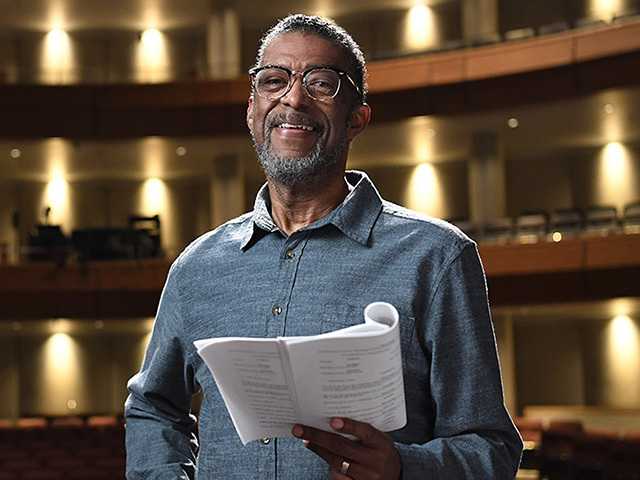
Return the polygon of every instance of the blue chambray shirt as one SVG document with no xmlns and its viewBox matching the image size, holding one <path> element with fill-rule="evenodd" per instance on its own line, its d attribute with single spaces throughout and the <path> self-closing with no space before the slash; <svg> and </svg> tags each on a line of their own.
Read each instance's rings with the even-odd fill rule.
<svg viewBox="0 0 640 480">
<path fill-rule="evenodd" d="M 487 299 L 485 278 L 475 244 L 456 228 L 382 200 L 366 174 L 353 171 L 345 174 L 351 190 L 345 200 L 327 216 L 288 237 L 282 234 L 271 219 L 267 186 L 259 191 L 253 211 L 229 222 L 193 241 L 172 265 L 160 301 L 151 339 L 140 371 L 128 383 L 130 393 L 125 406 L 128 479 L 260 479 L 299 480 L 327 479 L 329 466 L 296 439 L 274 439 L 241 444 L 213 378 L 193 346 L 193 340 L 223 336 L 271 337 L 316 334 L 363 322 L 363 308 L 372 301 L 387 301 L 399 310 L 408 425 L 391 434 L 402 459 L 402 479 L 514 479 L 523 445 L 504 406 L 495 341 Z M 203 393 L 196 440 L 194 419 L 190 414 L 192 395 L 202 389 Z"/>
</svg>

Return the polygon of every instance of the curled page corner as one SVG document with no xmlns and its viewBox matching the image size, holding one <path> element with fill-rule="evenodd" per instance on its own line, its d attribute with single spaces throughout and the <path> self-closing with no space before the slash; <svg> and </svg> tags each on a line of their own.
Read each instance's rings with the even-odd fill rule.
<svg viewBox="0 0 640 480">
<path fill-rule="evenodd" d="M 364 313 L 365 322 L 369 323 L 373 322 L 383 324 L 392 328 L 399 323 L 399 314 L 396 308 L 392 304 L 385 302 L 372 302 L 365 308 Z"/>
</svg>

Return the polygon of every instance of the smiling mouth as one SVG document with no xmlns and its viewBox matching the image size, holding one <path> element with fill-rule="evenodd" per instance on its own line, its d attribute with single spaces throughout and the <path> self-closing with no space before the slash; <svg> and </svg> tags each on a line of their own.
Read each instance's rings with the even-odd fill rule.
<svg viewBox="0 0 640 480">
<path fill-rule="evenodd" d="M 300 130 L 311 132 L 315 131 L 315 127 L 309 125 L 299 124 L 283 123 L 277 124 L 277 128 L 283 129 L 287 129 Z"/>
</svg>

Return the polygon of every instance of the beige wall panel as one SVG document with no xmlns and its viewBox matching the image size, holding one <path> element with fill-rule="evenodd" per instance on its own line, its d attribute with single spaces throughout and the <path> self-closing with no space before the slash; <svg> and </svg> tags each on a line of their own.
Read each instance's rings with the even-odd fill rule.
<svg viewBox="0 0 640 480">
<path fill-rule="evenodd" d="M 108 186 L 101 182 L 76 182 L 70 185 L 70 204 L 73 211 L 73 228 L 92 228 L 110 226 L 109 210 L 108 206 L 109 190 Z"/>
<path fill-rule="evenodd" d="M 570 163 L 562 158 L 558 153 L 540 158 L 535 158 L 522 160 L 518 159 L 506 162 L 507 207 L 509 216 L 516 216 L 525 210 L 540 209 L 550 211 L 556 208 L 573 208 L 572 185 L 575 180 L 574 172 L 571 171 Z"/>
<path fill-rule="evenodd" d="M 588 325 L 584 332 L 585 346 L 584 350 L 586 379 L 585 385 L 588 404 L 614 408 L 640 409 L 640 322 L 636 319 L 628 317 L 619 317 Z"/>
<path fill-rule="evenodd" d="M 12 182 L 0 182 L 0 245 L 6 245 L 0 248 L 0 264 L 3 260 L 3 256 L 2 248 L 6 249 L 7 261 L 13 261 L 15 252 L 16 235 L 12 225 L 12 214 L 15 209 L 15 188 Z"/>
<path fill-rule="evenodd" d="M 20 386 L 19 390 L 21 415 L 49 415 L 53 416 L 73 414 L 87 414 L 108 410 L 108 403 L 111 380 L 109 355 L 110 351 L 108 343 L 102 342 L 100 338 L 91 339 L 61 334 L 56 334 L 45 337 L 24 336 L 20 340 L 19 366 Z M 76 403 L 76 408 L 70 408 L 69 401 Z"/>
<path fill-rule="evenodd" d="M 512 416 L 518 416 L 517 404 L 516 366 L 515 363 L 515 340 L 513 322 L 510 316 L 493 316 L 496 339 L 499 356 L 505 403 Z"/>
<path fill-rule="evenodd" d="M 538 324 L 515 324 L 515 342 L 518 404 L 520 409 L 528 405 L 581 405 L 585 404 L 584 370 L 580 332 L 575 326 L 558 323 L 545 322 Z"/>
<path fill-rule="evenodd" d="M 11 336 L 3 335 L 0 339 L 0 398 L 2 398 L 2 402 L 0 402 L 0 418 L 15 418 L 19 416 L 19 399 L 18 395 L 19 383 L 17 367 L 18 364 L 17 359 L 16 345 L 15 341 Z"/>
<path fill-rule="evenodd" d="M 404 206 L 415 209 L 429 215 L 445 218 L 463 218 L 468 216 L 467 165 L 462 162 L 449 162 L 430 166 L 428 171 L 423 180 L 421 174 L 415 175 L 416 167 L 378 167 L 365 169 L 367 173 L 374 182 L 385 199 Z"/>
<path fill-rule="evenodd" d="M 570 164 L 574 177 L 574 183 L 575 199 L 577 206 L 586 207 L 590 205 L 611 205 L 616 206 L 620 215 L 625 204 L 640 200 L 640 150 L 617 144 L 612 144 L 598 149 L 581 152 L 575 155 Z"/>
</svg>

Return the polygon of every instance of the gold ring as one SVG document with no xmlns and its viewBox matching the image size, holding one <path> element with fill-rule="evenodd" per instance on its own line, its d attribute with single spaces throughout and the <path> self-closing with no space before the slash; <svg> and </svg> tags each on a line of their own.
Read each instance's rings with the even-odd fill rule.
<svg viewBox="0 0 640 480">
<path fill-rule="evenodd" d="M 350 467 L 350 463 L 345 460 L 343 460 L 340 469 L 340 473 L 344 475 L 346 475 Z"/>
</svg>

